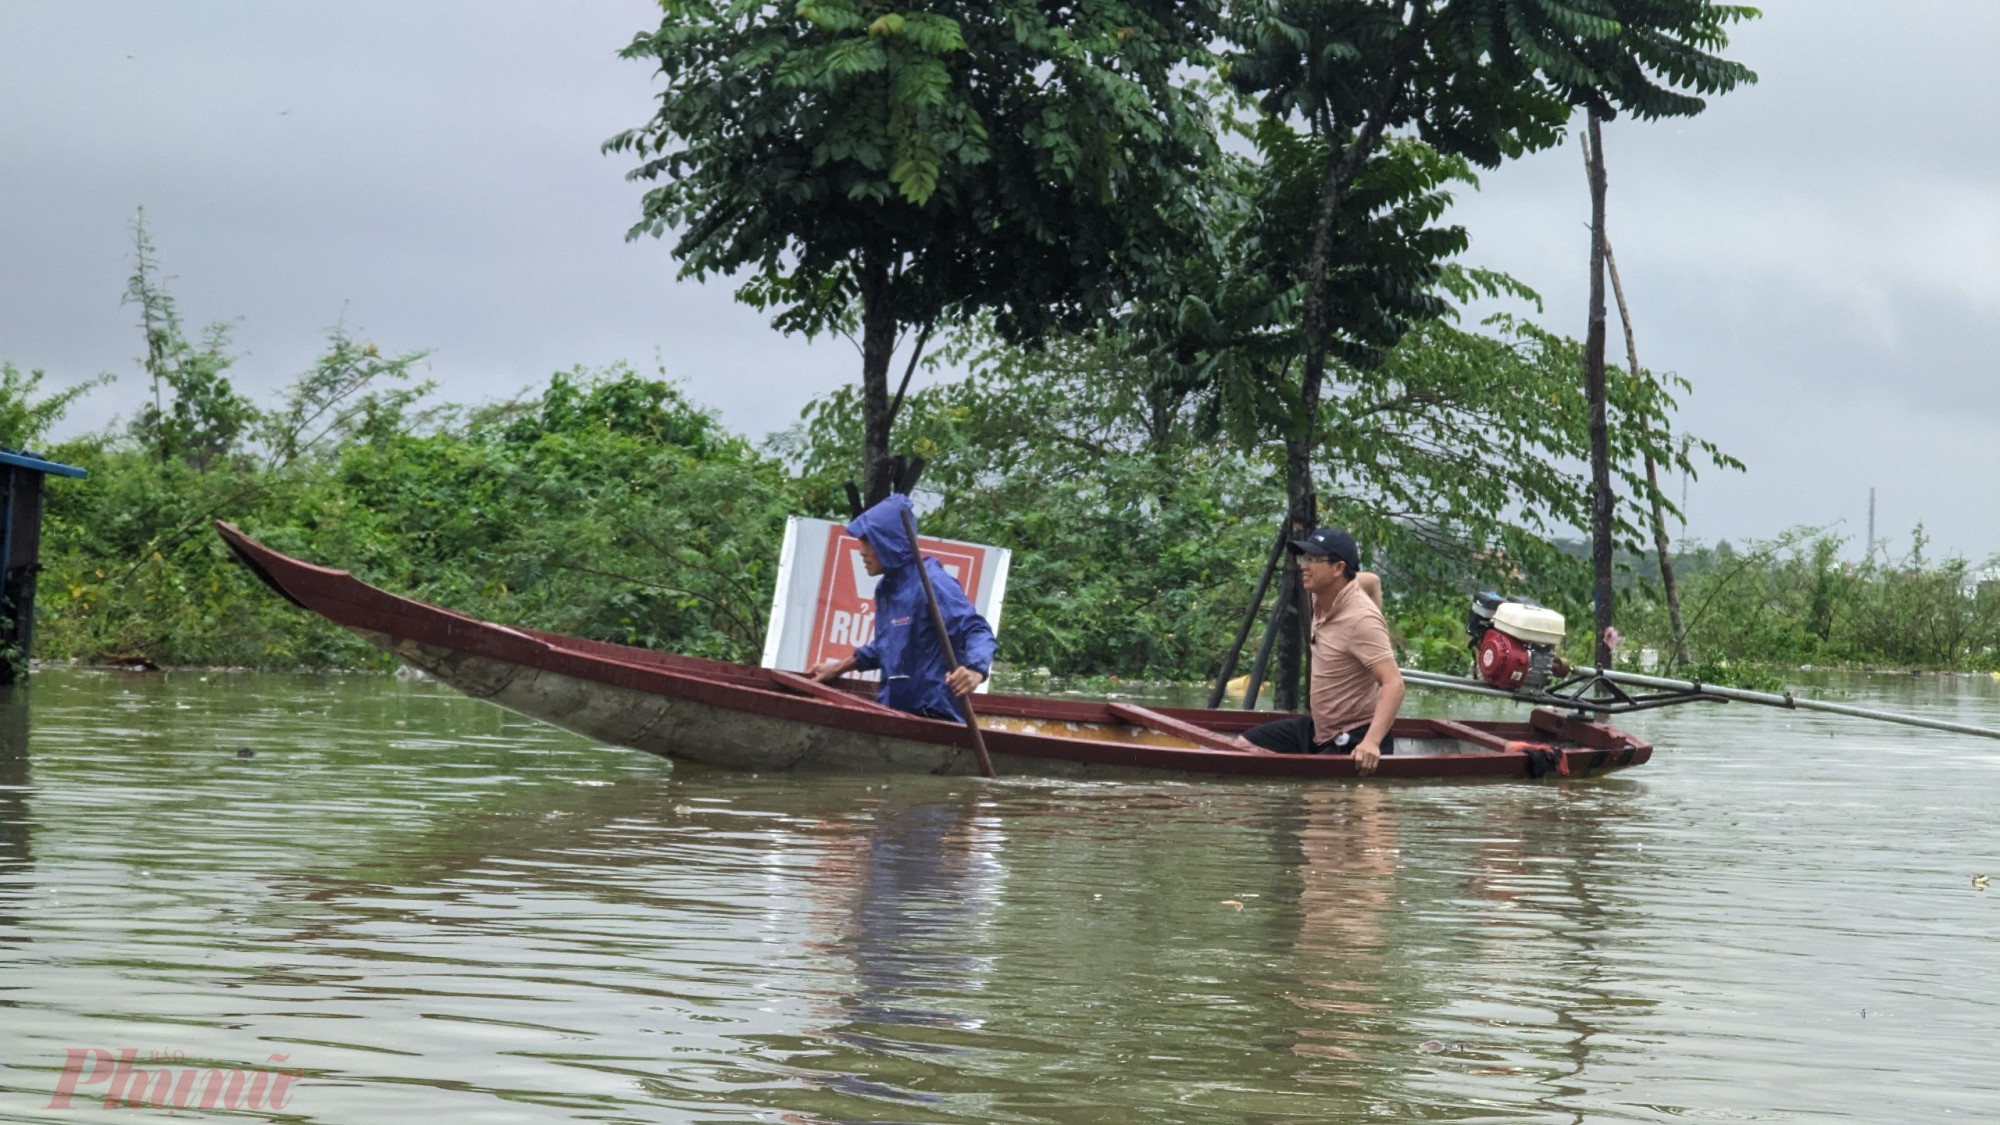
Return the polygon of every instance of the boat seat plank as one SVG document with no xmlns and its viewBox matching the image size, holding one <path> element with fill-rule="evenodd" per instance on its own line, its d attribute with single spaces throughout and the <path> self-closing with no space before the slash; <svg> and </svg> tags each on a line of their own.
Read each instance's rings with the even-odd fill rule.
<svg viewBox="0 0 2000 1125">
<path fill-rule="evenodd" d="M 1464 723 L 1447 719 L 1431 719 L 1430 724 L 1437 733 L 1486 750 L 1496 752 L 1506 752 L 1509 744 L 1508 740 L 1496 734 L 1476 728 Z"/>
<path fill-rule="evenodd" d="M 769 669 L 770 678 L 780 685 L 827 701 L 873 712 L 907 718 L 904 713 L 852 694 L 805 676 L 779 669 Z"/>
<path fill-rule="evenodd" d="M 1132 724 L 1179 737 L 1204 747 L 1243 753 L 1272 753 L 1261 748 L 1248 751 L 1237 745 L 1232 738 L 1146 708 L 1124 703 L 1113 702 L 1107 705 L 1109 712 L 1115 717 Z"/>
</svg>

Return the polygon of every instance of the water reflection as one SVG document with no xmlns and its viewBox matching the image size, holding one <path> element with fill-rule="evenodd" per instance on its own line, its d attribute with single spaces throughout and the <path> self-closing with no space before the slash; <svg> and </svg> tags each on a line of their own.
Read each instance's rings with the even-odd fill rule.
<svg viewBox="0 0 2000 1125">
<path fill-rule="evenodd" d="M 814 1065 L 785 1068 L 827 1098 L 786 1099 L 806 1113 L 788 1115 L 787 1120 L 813 1122 L 846 1119 L 852 1105 L 886 1102 L 936 1105 L 945 1095 L 920 1088 L 949 1084 L 938 1079 L 955 1064 L 943 1056 L 963 1055 L 984 1022 L 966 1010 L 982 989 L 990 964 L 977 950 L 999 900 L 1003 874 L 1000 836 L 994 824 L 980 820 L 974 795 L 953 793 L 941 802 L 862 797 L 862 811 L 821 823 L 812 878 L 814 947 L 847 965 L 826 1013 L 833 1022 L 809 1033 L 810 1039 L 834 1048 L 812 1052 Z"/>
<path fill-rule="evenodd" d="M 1303 1058 L 1357 1063 L 1374 1035 L 1367 1025 L 1380 1011 L 1380 972 L 1396 885 L 1398 855 L 1395 795 L 1383 788 L 1322 787 L 1306 790 L 1302 796 L 1305 813 L 1296 838 L 1300 855 L 1298 905 L 1300 923 L 1293 947 L 1300 960 L 1303 987 L 1289 998 L 1294 1004 L 1324 1017 L 1324 1025 L 1298 1027 L 1292 1053 Z M 1336 1080 L 1353 1085 L 1359 1076 L 1349 1074 Z"/>
<path fill-rule="evenodd" d="M 1618 904 L 1632 883 L 1655 877 L 1642 850 L 1632 847 L 1645 828 L 1645 806 L 1630 799 L 1637 786 L 1625 778 L 1574 789 L 1556 788 L 1550 815 L 1539 817 L 1524 835 L 1532 854 L 1560 856 L 1564 861 L 1548 865 L 1555 868 L 1553 902 L 1559 922 L 1549 927 L 1547 965 L 1565 985 L 1552 1000 L 1555 1025 L 1567 1036 L 1563 1049 L 1569 1063 L 1568 1072 L 1548 1080 L 1555 1089 L 1545 1101 L 1552 1106 L 1588 1093 L 1586 1074 L 1600 1045 L 1610 1036 L 1613 1023 L 1634 1018 L 1652 1003 L 1619 983 L 1625 976 L 1618 957 L 1629 936 L 1620 932 Z M 1586 1116 L 1580 1108 L 1573 1119 L 1580 1123 Z"/>
<path fill-rule="evenodd" d="M 854 859 L 859 890 L 841 946 L 852 960 L 858 990 L 842 1001 L 855 1025 L 969 1026 L 965 1017 L 920 1005 L 977 989 L 984 962 L 967 951 L 997 899 L 1001 871 L 991 830 L 981 834 L 970 799 L 949 804 L 937 803 L 879 810 Z"/>
<path fill-rule="evenodd" d="M 29 743 L 30 717 L 28 684 L 18 683 L 0 687 L 0 942 L 15 943 L 27 941 L 18 924 L 31 892 L 33 868 L 31 790 Z"/>
<path fill-rule="evenodd" d="M 1647 833 L 1647 805 L 1632 782 L 1612 780 L 1527 788 L 1489 798 L 1471 842 L 1470 868 L 1463 881 L 1469 993 L 1442 1006 L 1437 1038 L 1424 1045 L 1437 1054 L 1438 1086 L 1470 1098 L 1492 1084 L 1516 1088 L 1526 1079 L 1536 1104 L 1559 1119 L 1584 1121 L 1590 1110 L 1577 1102 L 1592 1090 L 1592 1072 L 1631 1049 L 1617 1031 L 1654 1003 L 1631 987 L 1630 965 L 1641 935 L 1631 927 L 1633 895 L 1658 874 L 1637 844 Z M 1521 1044 L 1521 1028 L 1539 1029 L 1532 1050 Z"/>
</svg>

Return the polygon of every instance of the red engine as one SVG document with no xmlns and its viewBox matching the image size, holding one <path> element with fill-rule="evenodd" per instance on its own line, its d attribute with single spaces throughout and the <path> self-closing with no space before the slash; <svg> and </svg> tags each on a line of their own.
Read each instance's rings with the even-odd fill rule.
<svg viewBox="0 0 2000 1125">
<path fill-rule="evenodd" d="M 1480 678 L 1492 686 L 1508 690 L 1518 689 L 1527 681 L 1531 668 L 1531 656 L 1528 646 L 1497 629 L 1488 628 L 1475 648 L 1475 657 Z"/>
<path fill-rule="evenodd" d="M 1479 678 L 1497 689 L 1529 693 L 1541 691 L 1554 677 L 1564 674 L 1554 652 L 1563 639 L 1564 625 L 1562 615 L 1525 599 L 1509 598 L 1492 592 L 1477 594 L 1467 618 L 1467 632 Z"/>
</svg>

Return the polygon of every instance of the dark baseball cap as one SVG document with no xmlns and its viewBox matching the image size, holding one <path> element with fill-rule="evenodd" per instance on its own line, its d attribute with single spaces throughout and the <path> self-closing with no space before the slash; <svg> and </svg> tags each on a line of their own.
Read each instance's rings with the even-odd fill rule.
<svg viewBox="0 0 2000 1125">
<path fill-rule="evenodd" d="M 1332 528 L 1319 528 L 1305 538 L 1290 541 L 1290 545 L 1297 551 L 1345 561 L 1349 576 L 1359 573 L 1360 567 L 1358 548 L 1352 535 L 1344 529 Z"/>
</svg>

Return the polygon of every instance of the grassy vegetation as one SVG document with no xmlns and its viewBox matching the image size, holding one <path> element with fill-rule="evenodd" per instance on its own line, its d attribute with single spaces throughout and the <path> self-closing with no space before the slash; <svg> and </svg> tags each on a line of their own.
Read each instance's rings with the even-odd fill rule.
<svg viewBox="0 0 2000 1125">
<path fill-rule="evenodd" d="M 1697 669 L 1727 664 L 1807 665 L 1954 670 L 2000 670 L 2000 583 L 1991 578 L 1993 562 L 1976 563 L 1961 557 L 1931 558 L 1920 526 L 1905 554 L 1894 556 L 1885 549 L 1861 564 L 1840 559 L 1846 541 L 1817 529 L 1799 529 L 1771 541 L 1698 548 L 1677 558 L 1690 658 Z M 1628 622 L 1629 651 L 1648 645 L 1671 659 L 1673 646 L 1664 603 L 1655 585 L 1634 580 L 1621 606 L 1621 620 Z"/>
</svg>

